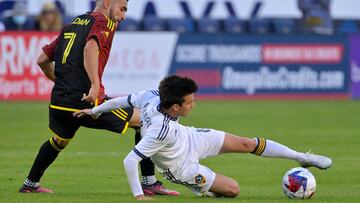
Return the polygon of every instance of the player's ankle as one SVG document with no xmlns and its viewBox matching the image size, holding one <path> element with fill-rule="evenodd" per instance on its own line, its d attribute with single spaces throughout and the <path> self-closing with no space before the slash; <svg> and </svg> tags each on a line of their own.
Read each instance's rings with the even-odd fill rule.
<svg viewBox="0 0 360 203">
<path fill-rule="evenodd" d="M 142 184 L 145 185 L 151 185 L 155 184 L 157 180 L 156 179 L 155 175 L 150 175 L 152 176 L 142 176 Z"/>
<path fill-rule="evenodd" d="M 39 182 L 35 182 L 30 180 L 31 179 L 26 178 L 24 182 L 24 184 L 25 186 L 34 188 L 39 187 Z"/>
</svg>

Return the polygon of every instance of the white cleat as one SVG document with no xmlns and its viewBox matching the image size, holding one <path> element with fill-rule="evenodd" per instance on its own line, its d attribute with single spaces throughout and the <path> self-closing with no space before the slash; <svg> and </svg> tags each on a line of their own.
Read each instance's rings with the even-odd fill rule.
<svg viewBox="0 0 360 203">
<path fill-rule="evenodd" d="M 329 158 L 325 156 L 320 155 L 316 155 L 309 152 L 308 152 L 304 154 L 304 158 L 300 160 L 298 160 L 299 164 L 304 168 L 313 166 L 318 168 L 321 169 L 326 169 L 330 168 L 332 164 L 332 160 Z"/>
</svg>

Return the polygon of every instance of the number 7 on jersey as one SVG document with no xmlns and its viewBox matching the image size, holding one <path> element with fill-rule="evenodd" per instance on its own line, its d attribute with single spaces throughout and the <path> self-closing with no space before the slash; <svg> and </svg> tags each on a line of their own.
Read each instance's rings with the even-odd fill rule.
<svg viewBox="0 0 360 203">
<path fill-rule="evenodd" d="M 76 33 L 71 32 L 68 32 L 64 33 L 64 39 L 69 39 L 69 41 L 64 52 L 64 54 L 62 60 L 62 64 L 65 64 L 68 56 L 73 45 L 74 41 L 76 37 Z"/>
</svg>

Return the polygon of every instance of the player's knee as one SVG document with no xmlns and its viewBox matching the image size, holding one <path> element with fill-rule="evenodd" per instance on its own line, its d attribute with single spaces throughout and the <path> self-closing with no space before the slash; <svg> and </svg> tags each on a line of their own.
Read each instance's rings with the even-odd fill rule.
<svg viewBox="0 0 360 203">
<path fill-rule="evenodd" d="M 238 183 L 235 181 L 231 181 L 228 185 L 225 194 L 228 197 L 234 197 L 238 196 L 240 192 L 240 188 Z"/>
<path fill-rule="evenodd" d="M 69 143 L 69 141 L 67 140 L 62 140 L 58 138 L 55 136 L 54 135 L 52 139 L 56 142 L 56 144 L 63 148 L 65 148 Z"/>
</svg>

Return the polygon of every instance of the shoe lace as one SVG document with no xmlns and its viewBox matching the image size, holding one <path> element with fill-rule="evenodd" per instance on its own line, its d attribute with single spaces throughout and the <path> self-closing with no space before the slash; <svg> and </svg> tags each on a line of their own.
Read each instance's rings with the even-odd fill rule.
<svg viewBox="0 0 360 203">
<path fill-rule="evenodd" d="M 313 156 L 313 154 L 311 149 L 306 152 L 306 158 L 308 162 L 311 156 L 312 154 Z"/>
<path fill-rule="evenodd" d="M 309 150 L 308 151 L 304 153 L 304 155 L 303 159 L 299 161 L 300 165 L 305 168 L 309 167 L 309 162 L 310 156 L 312 153 L 311 149 Z"/>
</svg>

